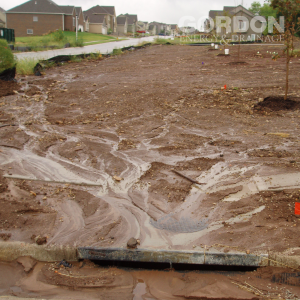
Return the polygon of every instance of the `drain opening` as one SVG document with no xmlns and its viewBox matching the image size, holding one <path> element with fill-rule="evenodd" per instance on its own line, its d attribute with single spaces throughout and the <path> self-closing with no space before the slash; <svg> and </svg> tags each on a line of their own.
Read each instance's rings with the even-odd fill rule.
<svg viewBox="0 0 300 300">
<path fill-rule="evenodd" d="M 249 272 L 254 271 L 258 269 L 258 267 L 238 266 L 211 265 L 190 264 L 182 263 L 168 263 L 148 262 L 126 261 L 122 261 L 90 260 L 95 264 L 102 267 L 113 267 L 134 269 L 155 270 L 168 270 L 172 269 L 176 271 L 215 271 L 238 272 Z"/>
</svg>

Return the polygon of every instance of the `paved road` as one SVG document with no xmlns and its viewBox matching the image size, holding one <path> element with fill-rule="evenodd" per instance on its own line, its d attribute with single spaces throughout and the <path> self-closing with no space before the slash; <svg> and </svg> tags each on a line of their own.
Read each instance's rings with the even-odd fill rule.
<svg viewBox="0 0 300 300">
<path fill-rule="evenodd" d="M 135 38 L 131 38 L 127 40 L 98 44 L 81 47 L 61 49 L 51 50 L 36 52 L 27 52 L 19 53 L 15 54 L 18 59 L 27 58 L 35 58 L 40 60 L 44 59 L 48 59 L 60 55 L 74 55 L 87 53 L 91 53 L 100 51 L 100 53 L 104 54 L 112 52 L 116 48 L 121 48 L 136 45 L 143 42 L 151 42 L 158 37 L 154 36 L 149 36 L 151 37 Z"/>
</svg>

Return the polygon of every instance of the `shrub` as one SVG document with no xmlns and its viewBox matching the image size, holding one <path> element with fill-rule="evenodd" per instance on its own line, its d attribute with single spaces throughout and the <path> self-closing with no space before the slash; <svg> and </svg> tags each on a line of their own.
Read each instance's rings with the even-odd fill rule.
<svg viewBox="0 0 300 300">
<path fill-rule="evenodd" d="M 75 41 L 75 46 L 78 47 L 83 47 L 83 39 L 77 39 L 77 41 Z"/>
<path fill-rule="evenodd" d="M 156 38 L 154 42 L 154 44 L 160 45 L 164 45 L 168 44 L 166 45 L 172 44 L 169 39 L 160 38 Z"/>
<path fill-rule="evenodd" d="M 122 54 L 122 50 L 120 49 L 115 49 L 117 48 L 113 49 L 113 51 L 112 55 L 118 55 Z"/>
<path fill-rule="evenodd" d="M 15 61 L 14 56 L 9 46 L 8 45 L 6 40 L 2 39 L 0 39 L 0 72 L 1 72 L 7 69 L 11 68 L 15 66 Z"/>
<path fill-rule="evenodd" d="M 67 40 L 62 30 L 60 29 L 56 31 L 51 34 L 54 41 L 61 42 L 65 42 Z"/>
</svg>

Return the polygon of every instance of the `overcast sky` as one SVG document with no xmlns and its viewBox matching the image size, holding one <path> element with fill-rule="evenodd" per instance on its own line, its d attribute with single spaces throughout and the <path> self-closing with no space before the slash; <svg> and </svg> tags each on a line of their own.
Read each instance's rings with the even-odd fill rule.
<svg viewBox="0 0 300 300">
<path fill-rule="evenodd" d="M 235 6 L 241 4 L 248 9 L 254 0 L 215 0 L 211 1 L 203 0 L 126 0 L 128 1 L 120 0 L 54 0 L 55 3 L 59 5 L 70 5 L 81 6 L 84 11 L 95 5 L 115 6 L 117 15 L 124 13 L 137 14 L 139 20 L 148 22 L 155 21 L 171 24 L 179 24 L 180 19 L 186 16 L 194 17 L 197 24 L 199 19 L 207 17 L 209 10 L 222 10 L 223 6 Z M 2 1 L 0 5 L 3 9 L 8 10 L 27 1 L 18 0 Z M 263 4 L 265 0 L 256 0 Z M 186 26 L 188 25 L 189 21 L 186 21 Z"/>
</svg>

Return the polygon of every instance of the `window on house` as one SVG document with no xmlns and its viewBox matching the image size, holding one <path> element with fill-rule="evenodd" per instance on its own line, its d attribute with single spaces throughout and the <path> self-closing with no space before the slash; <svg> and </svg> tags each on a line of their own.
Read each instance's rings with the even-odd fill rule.
<svg viewBox="0 0 300 300">
<path fill-rule="evenodd" d="M 239 20 L 239 30 L 241 31 L 246 30 L 246 21 Z"/>
<path fill-rule="evenodd" d="M 37 16 L 33 16 L 33 20 L 34 22 L 38 22 L 38 17 Z"/>
<path fill-rule="evenodd" d="M 33 29 L 27 29 L 27 34 L 33 34 Z"/>
<path fill-rule="evenodd" d="M 73 26 L 76 26 L 75 19 L 73 16 Z"/>
</svg>

